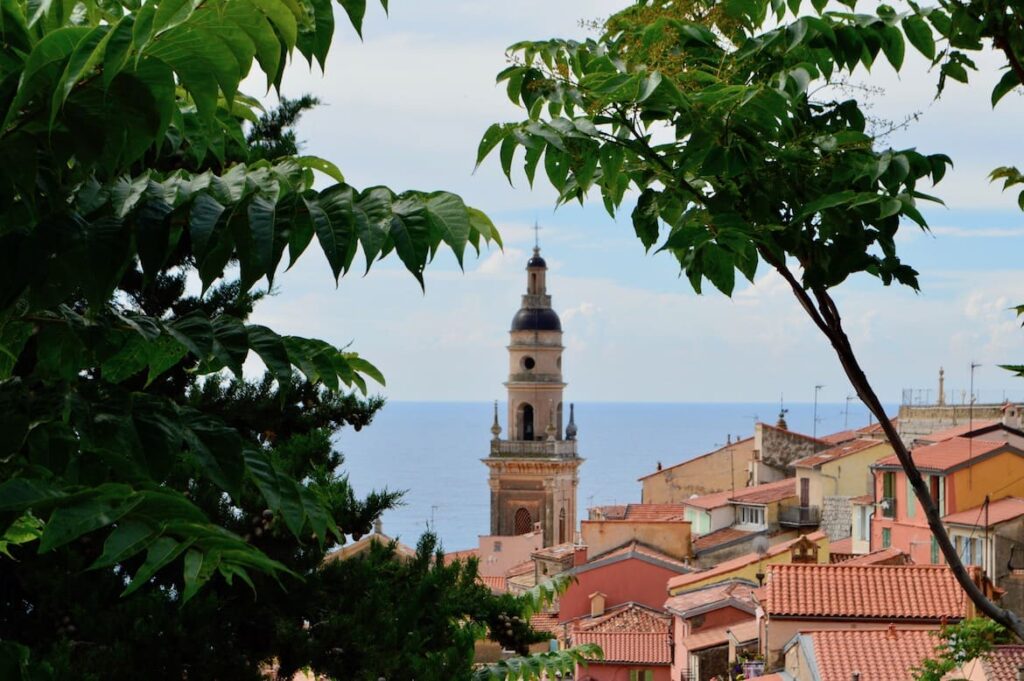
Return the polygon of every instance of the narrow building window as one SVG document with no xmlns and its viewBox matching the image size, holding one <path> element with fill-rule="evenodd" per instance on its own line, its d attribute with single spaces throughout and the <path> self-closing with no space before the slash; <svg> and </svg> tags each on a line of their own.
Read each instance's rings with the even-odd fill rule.
<svg viewBox="0 0 1024 681">
<path fill-rule="evenodd" d="M 533 528 L 533 524 L 530 512 L 525 508 L 521 507 L 515 512 L 514 521 L 514 535 L 521 535 L 530 532 Z"/>
<path fill-rule="evenodd" d="M 891 545 L 891 528 L 883 528 L 881 534 L 882 544 L 882 548 L 889 548 Z"/>
</svg>

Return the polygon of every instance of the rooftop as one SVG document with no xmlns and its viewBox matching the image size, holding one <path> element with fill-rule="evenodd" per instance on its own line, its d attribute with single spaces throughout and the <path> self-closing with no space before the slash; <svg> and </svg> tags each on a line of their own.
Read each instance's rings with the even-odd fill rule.
<svg viewBox="0 0 1024 681">
<path fill-rule="evenodd" d="M 865 436 L 871 436 L 883 432 L 880 423 L 873 423 L 862 428 L 845 430 L 823 436 L 819 439 L 830 444 L 839 444 Z M 898 423 L 898 419 L 894 418 L 890 421 L 895 427 Z"/>
<path fill-rule="evenodd" d="M 936 630 L 920 629 L 902 629 L 892 627 L 878 630 L 855 630 L 851 629 L 803 632 L 796 637 L 810 648 L 817 673 L 814 677 L 823 681 L 847 681 L 855 671 L 866 681 L 905 681 L 913 676 L 912 669 L 919 666 L 924 659 L 933 655 L 938 642 Z"/>
<path fill-rule="evenodd" d="M 959 619 L 964 616 L 966 606 L 964 595 L 949 567 L 940 565 L 851 565 L 847 562 L 836 564 L 779 564 L 768 567 L 763 608 L 770 617 L 800 617 L 917 620 Z"/>
<path fill-rule="evenodd" d="M 726 527 L 698 537 L 691 541 L 691 545 L 692 551 L 696 554 L 708 551 L 721 546 L 740 541 L 760 533 L 755 531 L 748 531 L 737 529 L 733 527 Z"/>
<path fill-rule="evenodd" d="M 976 435 L 982 433 L 995 429 L 994 427 L 1002 425 L 999 421 L 988 419 L 990 420 L 977 420 L 930 433 L 930 434 L 917 437 L 915 441 L 925 441 L 935 443 L 947 440 L 956 437 L 961 437 L 970 434 Z"/>
<path fill-rule="evenodd" d="M 477 578 L 479 582 L 486 586 L 494 593 L 499 594 L 507 592 L 507 581 L 505 576 L 478 576 Z"/>
<path fill-rule="evenodd" d="M 606 560 L 636 558 L 643 560 L 654 561 L 679 572 L 689 572 L 693 570 L 692 566 L 658 550 L 634 540 L 622 546 L 615 549 L 591 558 L 583 565 L 574 569 L 578 572 L 585 571 L 606 564 Z"/>
<path fill-rule="evenodd" d="M 1011 681 L 1017 679 L 1017 669 L 1024 665 L 1024 645 L 1000 645 L 994 647 L 980 662 L 987 679 Z"/>
<path fill-rule="evenodd" d="M 891 547 L 881 549 L 865 554 L 860 555 L 844 561 L 840 564 L 847 566 L 866 565 L 905 565 L 910 564 L 910 558 L 906 553 L 895 547 Z"/>
<path fill-rule="evenodd" d="M 834 446 L 823 451 L 795 461 L 792 466 L 803 468 L 817 468 L 826 463 L 841 459 L 847 456 L 876 447 L 888 446 L 888 442 L 872 439 L 858 439 Z"/>
<path fill-rule="evenodd" d="M 719 577 L 724 581 L 734 572 L 750 565 L 782 554 L 791 550 L 794 545 L 804 540 L 817 543 L 826 538 L 825 532 L 819 530 L 813 533 L 782 542 L 770 547 L 767 552 L 763 554 L 752 552 L 721 563 L 710 569 L 677 576 L 670 579 L 667 585 L 670 590 L 677 591 L 685 590 L 692 585 Z"/>
<path fill-rule="evenodd" d="M 616 505 L 600 506 L 590 509 L 593 520 L 623 520 L 646 521 L 662 521 L 681 520 L 685 512 L 685 507 L 680 504 L 629 504 L 625 505 Z"/>
<path fill-rule="evenodd" d="M 471 558 L 479 558 L 479 550 L 474 548 L 465 550 L 456 551 L 445 553 L 444 558 L 444 563 L 447 565 L 457 560 L 465 561 Z"/>
<path fill-rule="evenodd" d="M 690 497 L 683 502 L 687 506 L 708 510 L 721 507 L 728 506 L 730 498 L 734 495 L 734 490 L 727 490 L 725 491 Z"/>
<path fill-rule="evenodd" d="M 987 512 L 983 505 L 945 516 L 943 522 L 949 524 L 955 524 L 976 527 L 988 527 L 1015 519 L 1024 515 L 1024 499 L 1013 497 L 1008 497 L 989 503 Z"/>
<path fill-rule="evenodd" d="M 715 604 L 731 601 L 738 601 L 753 604 L 751 594 L 757 585 L 745 580 L 735 579 L 669 597 L 665 603 L 665 608 L 682 617 L 687 617 L 691 613 L 700 612 Z"/>
<path fill-rule="evenodd" d="M 666 614 L 645 606 L 631 602 L 614 608 L 600 616 L 582 618 L 573 623 L 571 633 L 573 645 L 592 643 L 599 645 L 604 653 L 604 662 L 613 662 L 643 664 L 671 664 L 670 635 L 671 617 Z"/>
<path fill-rule="evenodd" d="M 682 639 L 682 645 L 690 652 L 718 646 L 728 644 L 730 632 L 739 643 L 745 643 L 759 639 L 758 626 L 756 619 L 752 618 L 750 620 L 700 631 Z"/>
<path fill-rule="evenodd" d="M 992 441 L 975 438 L 955 437 L 936 444 L 915 447 L 911 453 L 913 460 L 921 470 L 942 471 L 952 471 L 970 464 L 972 460 L 1002 449 L 1006 449 L 1024 455 L 1021 451 L 1002 441 Z M 900 465 L 896 455 L 891 455 L 880 460 L 875 464 L 880 467 L 899 467 Z"/>
<path fill-rule="evenodd" d="M 574 544 L 570 542 L 566 542 L 539 549 L 531 553 L 531 556 L 534 557 L 549 560 L 563 560 L 573 555 L 575 550 Z"/>
<path fill-rule="evenodd" d="M 746 488 L 738 492 L 731 497 L 730 501 L 734 503 L 749 504 L 766 504 L 780 501 L 787 498 L 796 496 L 796 483 L 795 478 L 786 478 L 782 480 Z"/>
</svg>

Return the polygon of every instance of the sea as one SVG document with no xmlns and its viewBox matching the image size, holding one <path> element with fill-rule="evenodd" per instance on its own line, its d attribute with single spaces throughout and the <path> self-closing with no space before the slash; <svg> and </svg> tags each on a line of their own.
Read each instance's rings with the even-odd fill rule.
<svg viewBox="0 0 1024 681">
<path fill-rule="evenodd" d="M 488 455 L 494 406 L 492 402 L 388 402 L 370 425 L 358 433 L 349 428 L 339 431 L 335 443 L 345 456 L 343 468 L 358 496 L 380 488 L 404 491 L 402 505 L 384 513 L 382 532 L 413 547 L 425 530 L 433 530 L 447 551 L 477 547 L 478 535 L 489 533 L 489 505 L 488 470 L 480 460 Z M 578 518 L 585 518 L 587 507 L 640 502 L 641 492 L 639 477 L 656 470 L 658 463 L 668 467 L 720 447 L 728 440 L 751 436 L 755 422 L 777 423 L 779 403 L 581 403 L 575 405 L 579 453 L 585 461 L 579 470 Z M 822 435 L 869 424 L 868 412 L 859 402 L 814 404 L 786 403 L 788 428 L 802 433 Z M 507 407 L 499 402 L 498 411 L 503 425 Z M 890 415 L 895 415 L 896 405 L 886 405 Z"/>
</svg>

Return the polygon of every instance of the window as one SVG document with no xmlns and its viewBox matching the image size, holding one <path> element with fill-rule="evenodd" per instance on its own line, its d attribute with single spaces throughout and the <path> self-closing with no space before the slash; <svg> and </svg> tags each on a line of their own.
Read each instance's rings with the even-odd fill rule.
<svg viewBox="0 0 1024 681">
<path fill-rule="evenodd" d="M 931 564 L 939 564 L 939 548 L 936 540 L 933 535 L 931 538 L 931 547 L 930 560 Z"/>
<path fill-rule="evenodd" d="M 653 681 L 654 674 L 653 670 L 630 670 L 630 681 Z"/>
<path fill-rule="evenodd" d="M 870 508 L 867 506 L 860 506 L 858 509 L 858 539 L 864 541 L 870 541 Z"/>
<path fill-rule="evenodd" d="M 748 506 L 738 505 L 739 519 L 738 524 L 761 527 L 765 527 L 765 511 L 764 507 L 756 506 Z"/>
<path fill-rule="evenodd" d="M 889 548 L 891 545 L 891 528 L 883 528 L 881 533 L 882 541 L 882 548 Z"/>
<path fill-rule="evenodd" d="M 502 542 L 500 541 L 495 541 L 493 545 L 493 551 L 496 552 L 501 552 L 502 550 Z"/>
<path fill-rule="evenodd" d="M 940 515 L 945 515 L 944 500 L 944 491 L 943 478 L 940 476 L 929 476 L 930 493 L 933 501 L 937 506 Z"/>
<path fill-rule="evenodd" d="M 525 534 L 529 532 L 533 529 L 533 522 L 530 512 L 525 508 L 520 507 L 515 513 L 514 518 L 514 534 L 519 535 Z"/>
<path fill-rule="evenodd" d="M 885 472 L 883 475 L 883 487 L 881 504 L 883 517 L 895 518 L 895 472 Z"/>
<path fill-rule="evenodd" d="M 535 367 L 536 363 L 533 357 L 527 356 L 522 359 L 522 367 L 528 371 L 533 369 Z"/>
</svg>

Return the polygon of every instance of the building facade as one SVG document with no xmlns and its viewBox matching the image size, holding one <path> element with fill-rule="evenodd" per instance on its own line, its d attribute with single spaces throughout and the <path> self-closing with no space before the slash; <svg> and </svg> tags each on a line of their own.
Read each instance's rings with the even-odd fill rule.
<svg viewBox="0 0 1024 681">
<path fill-rule="evenodd" d="M 502 440 L 496 405 L 489 456 L 482 461 L 488 466 L 491 495 L 491 535 L 518 535 L 531 532 L 539 522 L 545 547 L 571 541 L 576 527 L 578 469 L 583 460 L 578 456 L 575 425 L 570 405 L 568 423 L 563 432 L 563 394 L 566 386 L 562 373 L 562 326 L 546 288 L 547 265 L 536 247 L 527 265 L 527 291 L 511 323 L 509 352 L 507 437 Z"/>
</svg>

